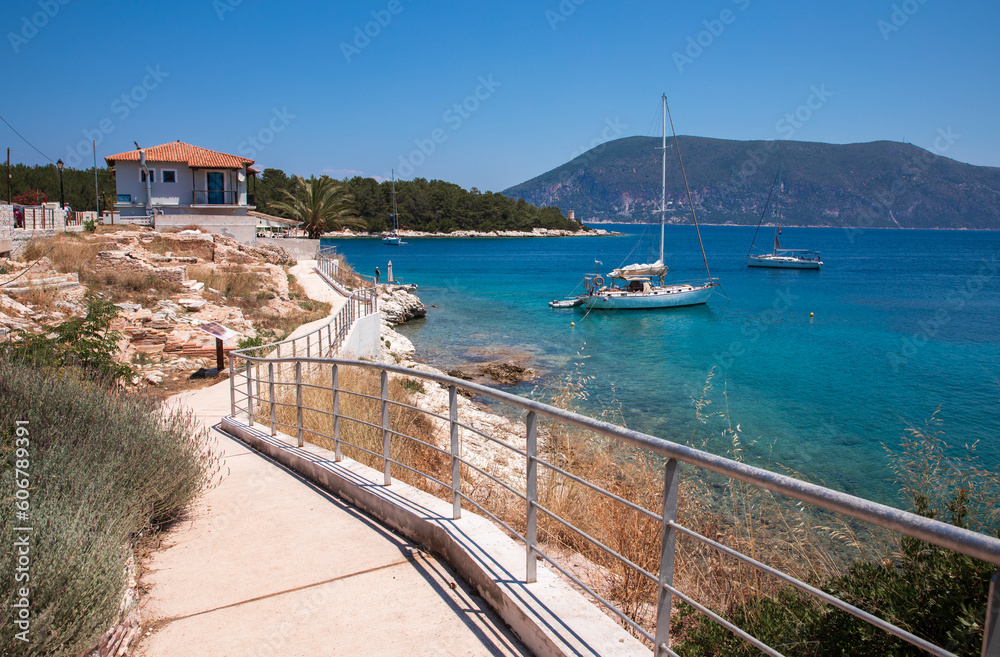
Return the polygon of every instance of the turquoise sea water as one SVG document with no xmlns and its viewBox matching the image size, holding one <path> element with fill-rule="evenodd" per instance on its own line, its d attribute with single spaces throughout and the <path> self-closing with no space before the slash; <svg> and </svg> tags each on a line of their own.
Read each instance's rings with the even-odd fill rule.
<svg viewBox="0 0 1000 657">
<path fill-rule="evenodd" d="M 360 272 L 372 274 L 378 265 L 385 280 L 390 259 L 397 278 L 419 285 L 418 295 L 429 308 L 427 318 L 401 326 L 425 361 L 444 369 L 476 359 L 483 347 L 530 352 L 546 384 L 577 368 L 591 378 L 585 410 L 595 415 L 608 406 L 619 407 L 628 427 L 729 455 L 732 445 L 721 434 L 728 421 L 739 425 L 748 460 L 775 469 L 788 467 L 835 488 L 891 503 L 893 496 L 883 445 L 897 446 L 909 423 L 920 426 L 937 408 L 948 442 L 958 446 L 980 441 L 979 452 L 992 468 L 1000 462 L 1000 327 L 1000 232 L 871 230 L 784 228 L 782 246 L 821 250 L 825 264 L 822 271 L 750 269 L 744 263 L 754 228 L 710 226 L 701 229 L 712 275 L 721 279 L 722 289 L 706 306 L 648 311 L 551 310 L 546 302 L 570 294 L 586 272 L 606 271 L 625 262 L 647 226 L 617 225 L 603 227 L 629 233 L 625 236 L 582 238 L 419 238 L 397 248 L 373 239 L 322 240 L 338 247 Z M 677 281 L 698 276 L 702 263 L 692 227 L 668 228 L 668 260 Z M 714 367 L 706 412 L 729 412 L 696 421 L 693 399 L 699 398 Z M 771 229 L 762 229 L 757 243 L 770 246 Z M 532 394 L 535 382 L 513 387 L 520 394 Z M 642 261 L 650 255 L 645 247 L 633 255 Z"/>
</svg>

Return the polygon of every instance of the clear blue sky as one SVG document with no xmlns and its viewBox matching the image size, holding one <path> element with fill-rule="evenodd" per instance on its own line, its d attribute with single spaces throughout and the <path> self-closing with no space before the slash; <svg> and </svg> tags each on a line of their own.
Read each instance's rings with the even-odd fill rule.
<svg viewBox="0 0 1000 657">
<path fill-rule="evenodd" d="M 999 3 L 982 0 L 843 0 L 838 2 L 737 0 L 699 2 L 554 0 L 495 2 L 422 2 L 415 0 L 366 0 L 347 3 L 246 0 L 151 2 L 76 0 L 4 0 L 0 12 L 0 70 L 5 72 L 0 114 L 47 156 L 74 164 L 91 164 L 90 137 L 99 137 L 98 158 L 133 148 L 177 140 L 254 158 L 260 166 L 283 168 L 287 173 L 385 176 L 394 167 L 407 178 L 422 175 L 495 192 L 549 170 L 605 138 L 658 134 L 659 94 L 667 92 L 678 133 L 730 139 L 789 139 L 843 143 L 890 139 L 941 150 L 946 156 L 979 165 L 1000 166 Z M 12 146 L 14 161 L 33 164 L 47 161 L 0 123 L 0 147 Z"/>
</svg>

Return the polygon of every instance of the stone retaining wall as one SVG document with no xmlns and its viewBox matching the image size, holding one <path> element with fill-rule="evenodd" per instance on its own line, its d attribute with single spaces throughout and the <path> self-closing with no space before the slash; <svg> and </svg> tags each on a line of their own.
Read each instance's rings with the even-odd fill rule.
<svg viewBox="0 0 1000 657">
<path fill-rule="evenodd" d="M 106 270 L 112 270 L 118 273 L 128 271 L 144 274 L 149 274 L 177 284 L 183 284 L 187 279 L 187 265 L 181 265 L 170 267 L 155 267 L 144 260 L 137 258 L 127 251 L 103 251 L 98 253 L 95 259 L 95 271 L 99 273 Z"/>
<path fill-rule="evenodd" d="M 257 237 L 257 245 L 260 246 L 266 244 L 281 247 L 293 257 L 300 260 L 311 260 L 316 259 L 320 242 L 319 240 L 299 238 L 277 238 Z"/>
<path fill-rule="evenodd" d="M 52 213 L 53 221 L 44 228 L 30 228 L 30 220 L 27 228 L 14 228 L 14 206 L 6 204 L 0 204 L 0 256 L 9 253 L 13 257 L 18 256 L 30 241 L 37 239 L 44 239 L 65 231 L 72 232 L 82 232 L 85 228 L 81 225 L 66 226 L 67 212 L 61 209 L 45 209 L 45 213 Z"/>
<path fill-rule="evenodd" d="M 13 206 L 10 205 L 0 204 L 0 256 L 10 253 L 13 247 Z"/>
</svg>

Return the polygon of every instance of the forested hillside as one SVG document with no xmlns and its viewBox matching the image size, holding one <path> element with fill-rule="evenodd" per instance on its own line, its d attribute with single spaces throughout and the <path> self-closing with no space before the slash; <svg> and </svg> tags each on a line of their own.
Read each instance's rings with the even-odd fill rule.
<svg viewBox="0 0 1000 657">
<path fill-rule="evenodd" d="M 514 200 L 500 193 L 482 192 L 475 188 L 467 191 L 455 184 L 442 181 L 417 178 L 411 181 L 395 181 L 400 228 L 423 231 L 444 233 L 460 230 L 494 231 L 529 230 L 536 227 L 577 231 L 582 228 L 578 222 L 567 219 L 557 206 L 539 208 L 523 200 Z M 365 222 L 370 232 L 387 228 L 391 210 L 391 183 L 387 181 L 380 183 L 371 178 L 355 177 L 345 182 L 354 198 L 358 214 Z"/>
<path fill-rule="evenodd" d="M 699 220 L 709 223 L 756 224 L 781 160 L 783 164 L 782 183 L 777 199 L 778 216 L 766 219 L 793 225 L 822 226 L 869 226 L 919 228 L 1000 228 L 1000 168 L 975 166 L 949 159 L 909 144 L 885 141 L 842 145 L 788 141 L 736 141 L 683 136 L 678 139 Z M 557 168 L 503 192 L 540 206 L 556 205 L 567 211 L 574 210 L 580 220 L 650 221 L 659 205 L 661 182 L 660 138 L 630 137 L 605 143 Z M 674 221 L 689 223 L 688 205 L 674 144 L 668 139 L 667 196 L 677 210 Z"/>
</svg>

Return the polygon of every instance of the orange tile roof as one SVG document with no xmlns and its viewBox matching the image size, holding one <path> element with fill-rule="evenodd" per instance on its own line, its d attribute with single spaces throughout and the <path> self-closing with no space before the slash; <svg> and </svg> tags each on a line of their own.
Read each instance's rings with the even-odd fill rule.
<svg viewBox="0 0 1000 657">
<path fill-rule="evenodd" d="M 182 162 L 193 168 L 219 168 L 242 169 L 244 165 L 252 165 L 254 160 L 207 149 L 182 142 L 178 141 L 151 147 L 145 148 L 146 162 Z M 116 161 L 139 161 L 139 150 L 132 150 L 114 155 L 106 156 L 105 159 L 109 166 L 113 166 Z"/>
</svg>

